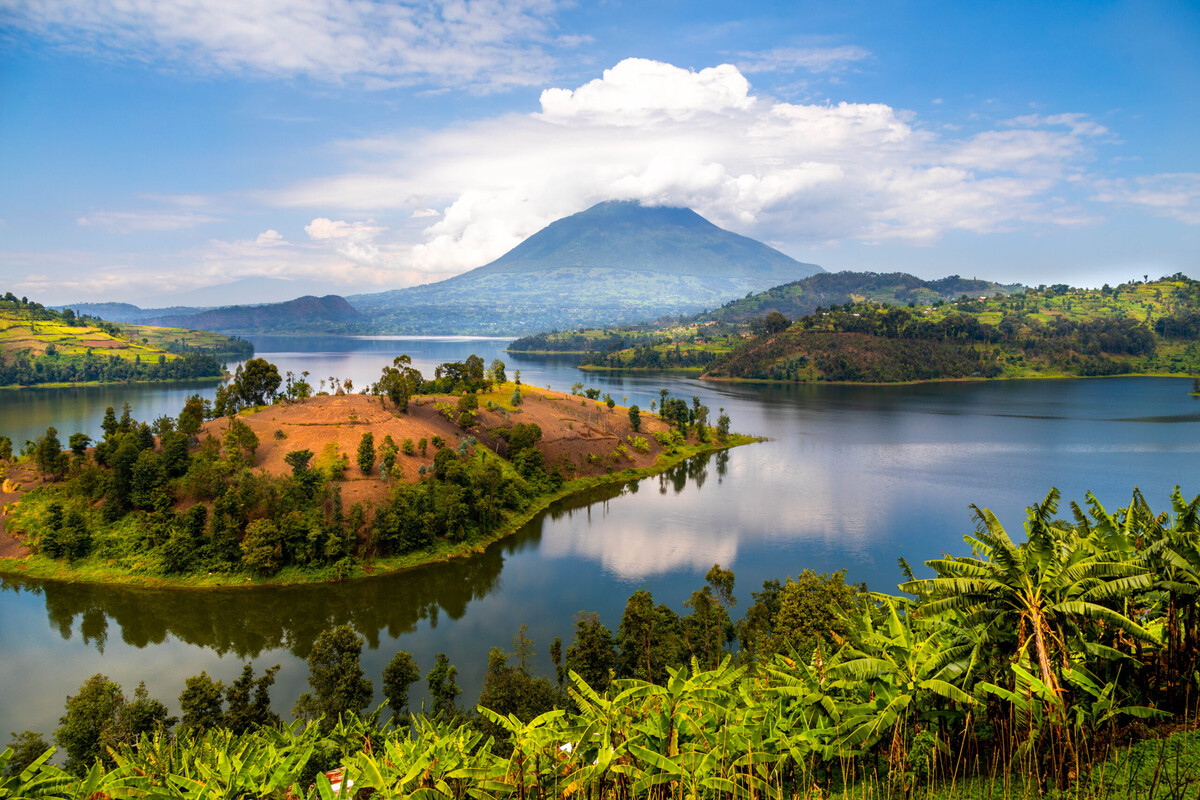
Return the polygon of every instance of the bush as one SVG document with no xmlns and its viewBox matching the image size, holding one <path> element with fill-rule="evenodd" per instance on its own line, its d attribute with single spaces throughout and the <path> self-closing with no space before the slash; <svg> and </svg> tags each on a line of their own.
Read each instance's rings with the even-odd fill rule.
<svg viewBox="0 0 1200 800">
<path fill-rule="evenodd" d="M 416 450 L 413 440 L 410 438 L 406 438 L 402 440 L 401 446 L 401 450 L 405 455 L 410 456 L 414 455 Z M 423 452 L 425 445 L 425 440 L 421 439 Z"/>
</svg>

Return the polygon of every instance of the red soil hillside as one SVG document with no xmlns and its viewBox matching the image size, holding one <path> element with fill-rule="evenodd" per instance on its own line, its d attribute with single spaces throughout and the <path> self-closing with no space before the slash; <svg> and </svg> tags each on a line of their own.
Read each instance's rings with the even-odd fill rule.
<svg viewBox="0 0 1200 800">
<path fill-rule="evenodd" d="M 494 432 L 519 423 L 536 423 L 544 434 L 538 445 L 548 470 L 557 466 L 567 479 L 653 465 L 663 448 L 652 435 L 669 427 L 650 413 L 641 414 L 641 431 L 635 435 L 630 426 L 626 407 L 607 408 L 603 402 L 522 386 L 524 403 L 514 408 L 507 401 L 511 396 L 511 384 L 508 390 L 479 396 L 480 404 L 474 427 L 464 431 L 438 411 L 438 405 L 455 405 L 456 397 L 416 397 L 410 402 L 406 413 L 397 413 L 387 399 L 361 395 L 319 396 L 294 403 L 269 406 L 241 417 L 259 439 L 254 466 L 275 475 L 291 472 L 284 459 L 288 452 L 307 449 L 318 455 L 331 443 L 350 460 L 344 475 L 343 499 L 347 503 L 383 500 L 388 487 L 376 470 L 365 476 L 356 465 L 356 454 L 363 432 L 372 432 L 377 450 L 387 434 L 400 446 L 406 437 L 414 442 L 440 435 L 453 448 L 466 436 L 475 436 L 480 442 L 504 456 L 505 444 Z M 415 482 L 420 479 L 419 465 L 432 463 L 435 452 L 431 442 L 425 456 L 399 454 L 393 481 Z M 219 438 L 226 423 L 218 419 L 207 423 L 204 430 Z M 630 435 L 644 438 L 649 452 L 639 453 L 631 446 Z M 506 411 L 485 409 L 486 401 L 503 402 Z"/>
</svg>

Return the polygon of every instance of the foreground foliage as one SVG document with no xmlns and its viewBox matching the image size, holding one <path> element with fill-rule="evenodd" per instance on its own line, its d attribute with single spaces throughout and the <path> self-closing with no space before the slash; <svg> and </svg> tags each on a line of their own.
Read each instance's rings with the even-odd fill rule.
<svg viewBox="0 0 1200 800">
<path fill-rule="evenodd" d="M 976 509 L 977 531 L 966 539 L 973 554 L 928 561 L 935 575 L 902 584 L 910 599 L 852 590 L 836 580 L 769 581 L 737 627 L 723 613 L 732 600 L 733 575 L 715 566 L 683 621 L 642 591 L 631 596 L 615 643 L 594 617 L 582 616 L 566 659 L 566 697 L 536 717 L 527 701 L 537 683 L 526 671 L 528 641 L 519 633 L 516 666 L 494 650 L 484 695 L 501 710 L 480 707 L 476 719 L 454 713 L 452 694 L 433 719 L 394 713 L 400 727 L 377 726 L 382 713 L 360 718 L 361 699 L 322 707 L 343 709 L 343 716 L 282 728 L 267 724 L 239 736 L 224 728 L 172 737 L 161 726 L 136 738 L 112 736 L 105 755 L 73 776 L 40 759 L 2 785 L 13 796 L 209 797 L 331 795 L 322 771 L 341 766 L 357 792 L 372 788 L 385 797 L 455 798 L 608 797 L 696 798 L 878 796 L 1178 796 L 1198 779 L 1195 735 L 1128 747 L 1150 724 L 1170 719 L 1184 729 L 1194 716 L 1199 676 L 1195 668 L 1196 602 L 1200 571 L 1200 497 L 1187 502 L 1176 489 L 1170 513 L 1155 514 L 1138 492 L 1128 506 L 1111 513 L 1092 497 L 1059 520 L 1056 490 L 1028 510 L 1024 540 L 1018 544 L 987 509 Z M 803 625 L 803 596 L 817 591 L 832 600 L 821 624 Z M 394 693 L 402 707 L 416 671 L 402 664 Z M 720 656 L 734 632 L 753 647 Z M 453 666 L 438 662 L 453 686 Z"/>
</svg>

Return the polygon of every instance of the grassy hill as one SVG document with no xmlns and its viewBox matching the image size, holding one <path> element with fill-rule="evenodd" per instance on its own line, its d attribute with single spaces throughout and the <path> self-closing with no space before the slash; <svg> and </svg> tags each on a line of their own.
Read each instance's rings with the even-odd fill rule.
<svg viewBox="0 0 1200 800">
<path fill-rule="evenodd" d="M 906 273 L 844 272 L 821 273 L 732 301 L 717 309 L 696 318 L 731 323 L 745 322 L 777 311 L 792 319 L 813 313 L 817 307 L 867 301 L 903 305 L 912 302 L 918 305 L 931 305 L 939 300 L 946 301 L 956 300 L 965 295 L 973 297 L 1012 294 L 1022 289 L 1021 285 L 1006 285 L 980 279 L 965 279 L 955 275 L 937 280 L 927 281 Z"/>
<path fill-rule="evenodd" d="M 764 332 L 768 315 L 785 315 L 789 321 L 813 312 L 818 306 L 865 301 L 926 304 L 971 296 L 1012 293 L 1020 287 L 952 276 L 929 282 L 904 273 L 823 272 L 733 300 L 718 308 L 676 321 L 639 324 L 597 329 L 541 333 L 519 339 L 510 345 L 509 352 L 582 354 L 584 366 L 611 368 L 698 370 L 750 337 Z"/>
<path fill-rule="evenodd" d="M 247 342 L 204 331 L 107 322 L 93 317 L 77 316 L 72 310 L 56 311 L 9 294 L 0 300 L 0 386 L 138 380 L 161 380 L 200 377 L 216 377 L 222 374 L 220 359 L 250 355 L 254 351 Z"/>
<path fill-rule="evenodd" d="M 819 309 L 783 330 L 757 336 L 713 360 L 704 377 L 763 380 L 888 382 L 978 377 L 989 378 L 1085 376 L 1129 374 L 1200 374 L 1200 283 L 1180 274 L 1151 282 L 1135 282 L 1098 289 L 1077 289 L 1064 285 L 1044 286 L 1005 296 L 970 298 L 923 307 L 861 302 Z"/>
</svg>

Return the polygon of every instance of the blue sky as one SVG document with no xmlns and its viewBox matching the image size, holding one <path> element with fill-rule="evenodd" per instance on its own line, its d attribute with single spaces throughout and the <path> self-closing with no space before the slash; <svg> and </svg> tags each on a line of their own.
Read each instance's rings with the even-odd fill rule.
<svg viewBox="0 0 1200 800">
<path fill-rule="evenodd" d="M 1090 285 L 1181 271 L 1200 278 L 1200 5 L 1193 2 L 968 3 L 902 2 L 777 3 L 484 1 L 377 3 L 360 0 L 0 0 L 0 267 L 6 288 L 50 304 L 97 300 L 152 301 L 248 277 L 289 278 L 299 290 L 324 287 L 346 295 L 430 282 L 485 264 L 549 222 L 608 198 L 690 206 L 714 222 L 830 269 L 904 270 L 930 279 L 954 273 L 1006 281 Z"/>
</svg>

